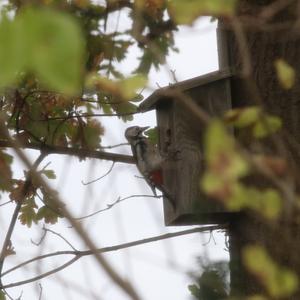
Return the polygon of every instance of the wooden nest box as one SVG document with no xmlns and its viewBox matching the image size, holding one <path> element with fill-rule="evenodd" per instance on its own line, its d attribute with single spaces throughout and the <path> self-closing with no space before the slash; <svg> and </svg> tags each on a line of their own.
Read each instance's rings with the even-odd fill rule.
<svg viewBox="0 0 300 300">
<path fill-rule="evenodd" d="M 192 101 L 203 110 L 211 116 L 221 116 L 226 111 L 232 108 L 232 93 L 234 80 L 229 71 L 219 71 L 174 84 L 157 90 L 140 104 L 140 111 L 144 112 L 155 109 L 157 114 L 157 123 L 159 138 L 159 148 L 163 156 L 168 157 L 165 162 L 163 168 L 163 175 L 164 185 L 176 203 L 175 211 L 166 198 L 164 198 L 164 207 L 165 221 L 166 225 L 218 224 L 226 222 L 231 214 L 219 203 L 211 199 L 201 193 L 199 185 L 200 179 L 205 167 L 204 163 L 203 148 L 203 134 L 205 130 L 205 126 L 197 116 L 181 102 L 180 97 L 175 97 L 176 93 L 183 95 L 188 101 Z"/>
</svg>

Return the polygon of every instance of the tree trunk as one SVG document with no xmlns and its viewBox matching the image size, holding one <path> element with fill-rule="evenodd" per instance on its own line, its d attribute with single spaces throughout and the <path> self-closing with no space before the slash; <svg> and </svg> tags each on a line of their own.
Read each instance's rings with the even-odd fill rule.
<svg viewBox="0 0 300 300">
<path fill-rule="evenodd" d="M 281 117 L 284 127 L 280 136 L 266 145 L 265 150 L 273 155 L 285 156 L 289 163 L 289 169 L 295 179 L 294 184 L 295 190 L 299 190 L 300 142 L 300 57 L 299 4 L 294 3 L 275 13 L 275 8 L 268 11 L 274 14 L 267 24 L 259 24 L 259 14 L 268 6 L 276 1 L 260 1 L 240 0 L 237 14 L 243 25 L 241 32 L 239 25 L 233 25 L 226 22 L 220 22 L 218 35 L 220 68 L 230 67 L 236 73 L 238 78 L 232 92 L 233 96 L 233 106 L 237 107 L 248 105 L 262 105 L 265 110 Z M 263 245 L 274 260 L 279 264 L 285 266 L 294 271 L 300 276 L 300 213 L 293 205 L 293 212 L 284 212 L 281 220 L 275 223 L 270 223 L 254 214 L 247 213 L 241 214 L 231 222 L 229 231 L 231 276 L 232 295 L 246 296 L 265 292 L 259 281 L 246 272 L 242 264 L 241 252 L 245 245 L 254 244 Z M 274 66 L 274 61 L 280 58 L 284 59 L 294 68 L 297 73 L 296 83 L 292 89 L 286 90 L 279 86 Z M 287 299 L 300 299 L 300 290 L 298 293 Z M 252 72 L 245 74 L 245 67 L 249 64 Z M 245 51 L 243 41 L 244 37 L 247 45 L 247 51 Z"/>
</svg>

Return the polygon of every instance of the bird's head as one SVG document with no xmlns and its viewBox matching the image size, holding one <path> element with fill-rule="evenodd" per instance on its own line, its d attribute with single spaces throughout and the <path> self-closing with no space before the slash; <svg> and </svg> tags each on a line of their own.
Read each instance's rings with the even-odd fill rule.
<svg viewBox="0 0 300 300">
<path fill-rule="evenodd" d="M 132 127 L 127 128 L 125 132 L 125 136 L 129 143 L 138 139 L 142 137 L 143 137 L 143 133 L 147 128 L 148 130 L 149 126 L 143 127 L 136 126 L 132 126 Z"/>
</svg>

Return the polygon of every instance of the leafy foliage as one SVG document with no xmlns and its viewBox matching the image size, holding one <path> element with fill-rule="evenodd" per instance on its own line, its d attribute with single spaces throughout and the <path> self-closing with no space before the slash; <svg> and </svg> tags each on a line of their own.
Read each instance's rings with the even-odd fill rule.
<svg viewBox="0 0 300 300">
<path fill-rule="evenodd" d="M 170 13 L 175 19 L 179 24 L 190 24 L 196 19 L 200 16 L 205 15 L 211 15 L 216 16 L 225 15 L 229 16 L 233 14 L 235 10 L 235 8 L 237 1 L 235 0 L 229 0 L 225 1 L 221 0 L 200 0 L 202 1 L 195 0 L 189 1 L 179 0 L 175 0 L 169 2 Z"/>
<path fill-rule="evenodd" d="M 29 227 L 33 226 L 32 225 L 32 223 L 37 223 L 36 211 L 37 207 L 36 202 L 35 204 L 34 198 L 30 198 L 26 200 L 25 200 L 20 211 L 19 219 L 21 223 L 21 224 L 26 225 Z"/>
<path fill-rule="evenodd" d="M 0 290 L 0 300 L 6 300 L 5 293 L 4 292 Z"/>
<path fill-rule="evenodd" d="M 279 266 L 273 261 L 262 247 L 252 245 L 245 248 L 243 252 L 244 262 L 249 271 L 259 278 L 261 282 L 267 290 L 269 296 L 275 299 L 285 297 L 291 297 L 298 288 L 299 281 L 297 275 L 293 272 L 283 267 Z"/>
<path fill-rule="evenodd" d="M 211 122 L 207 130 L 205 138 L 205 157 L 207 165 L 207 170 L 201 180 L 201 186 L 204 192 L 210 196 L 222 202 L 229 211 L 239 211 L 243 209 L 251 209 L 269 219 L 275 219 L 280 215 L 282 207 L 282 201 L 280 193 L 276 189 L 270 188 L 258 188 L 242 182 L 242 179 L 253 174 L 253 169 L 250 163 L 240 152 L 233 138 L 228 132 L 223 124 L 220 121 L 216 120 Z M 237 126 L 247 126 L 258 120 L 258 110 L 250 108 L 249 110 L 245 110 L 240 113 L 232 112 L 238 114 L 235 121 Z M 267 168 L 274 170 L 279 174 L 284 171 L 284 164 L 274 158 L 264 157 L 259 157 L 261 163 L 265 164 Z"/>
<path fill-rule="evenodd" d="M 256 106 L 241 108 L 231 110 L 226 113 L 224 117 L 227 124 L 232 125 L 237 128 L 246 128 L 250 129 L 252 136 L 256 138 L 264 138 L 277 131 L 281 128 L 282 124 L 280 118 L 276 117 L 276 116 L 265 113 L 262 112 L 261 108 Z"/>
<path fill-rule="evenodd" d="M 96 74 L 89 79 L 89 85 L 93 90 L 93 88 L 99 91 L 103 91 L 110 94 L 116 99 L 120 101 L 128 101 L 135 100 L 138 95 L 135 91 L 145 87 L 147 80 L 144 76 L 140 75 L 136 75 L 128 78 L 115 81 L 110 80 L 104 77 L 101 77 Z"/>
<path fill-rule="evenodd" d="M 277 77 L 279 82 L 284 89 L 290 89 L 294 86 L 296 78 L 296 73 L 292 66 L 290 66 L 287 62 L 282 59 L 279 59 L 275 61 L 275 66 L 277 74 Z"/>
<path fill-rule="evenodd" d="M 43 174 L 49 179 L 56 179 L 56 176 L 54 171 L 52 170 L 43 170 L 42 169 L 41 174 Z"/>
<path fill-rule="evenodd" d="M 158 129 L 156 126 L 155 128 L 151 128 L 149 129 L 144 132 L 147 137 L 147 138 L 150 142 L 151 143 L 155 145 L 158 145 Z"/>
<path fill-rule="evenodd" d="M 57 0 L 44 1 L 30 0 L 23 1 L 9 0 L 7 5 L 2 6 L 0 26 L 0 60 L 1 112 L 6 126 L 24 148 L 29 144 L 47 148 L 59 146 L 93 150 L 101 149 L 101 142 L 104 131 L 100 117 L 104 115 L 116 115 L 124 121 L 132 120 L 137 110 L 137 102 L 142 100 L 141 91 L 147 83 L 147 76 L 152 67 L 158 69 L 171 51 L 177 51 L 174 42 L 174 32 L 180 24 L 191 24 L 200 16 L 207 15 L 229 17 L 234 16 L 237 0 L 194 0 L 190 1 L 142 0 L 129 1 L 119 0 L 100 2 L 85 0 L 81 1 Z M 261 108 L 255 106 L 231 110 L 225 115 L 223 121 L 213 120 L 208 126 L 205 137 L 205 158 L 207 167 L 200 184 L 206 194 L 224 204 L 228 210 L 235 211 L 250 209 L 272 222 L 279 217 L 283 207 L 281 192 L 270 186 L 259 188 L 246 184 L 248 178 L 256 174 L 253 165 L 261 164 L 276 177 L 287 175 L 287 164 L 283 159 L 264 153 L 251 153 L 250 158 L 244 153 L 226 128 L 225 123 L 239 130 L 250 132 L 253 139 L 262 140 L 279 131 L 282 125 L 279 117 L 264 112 Z M 21 206 L 18 218 L 22 224 L 30 227 L 40 221 L 54 225 L 62 215 L 61 208 L 55 205 L 51 195 L 47 193 L 32 174 L 24 174 L 27 180 L 15 179 L 11 170 L 12 157 L 1 150 L 0 155 L 0 190 L 9 192 L 10 199 Z M 249 247 L 244 250 L 244 261 L 250 271 L 261 280 L 270 297 L 290 297 L 299 284 L 295 274 L 275 263 L 261 247 Z M 206 268 L 197 283 L 189 286 L 191 294 L 198 299 L 224 299 L 227 295 L 224 277 L 216 268 Z M 296 78 L 295 70 L 284 60 L 278 59 L 275 64 L 278 80 L 283 88 L 290 89 L 294 86 Z M 140 52 L 139 63 L 132 71 L 133 75 L 125 76 L 118 70 L 118 64 L 126 59 L 133 46 L 138 46 Z M 128 27 L 107 28 L 107 19 L 116 11 L 126 11 L 130 22 Z M 43 169 L 38 173 L 50 179 L 56 179 L 54 170 Z M 157 130 L 151 129 L 145 133 L 153 143 L 157 143 Z M 263 299 L 263 296 L 257 295 L 250 299 Z M 5 298 L 5 294 L 0 291 L 0 300 Z"/>
<path fill-rule="evenodd" d="M 219 199 L 226 199 L 231 197 L 234 190 L 240 177 L 247 175 L 249 172 L 249 166 L 245 159 L 240 155 L 236 149 L 235 143 L 232 137 L 229 135 L 224 126 L 220 121 L 216 120 L 211 122 L 207 130 L 205 138 L 205 156 L 208 169 L 201 182 L 201 186 L 205 192 Z"/>
<path fill-rule="evenodd" d="M 0 54 L 1 108 L 7 127 L 18 141 L 25 146 L 29 144 L 38 145 L 42 147 L 57 146 L 94 150 L 101 148 L 101 141 L 104 131 L 99 114 L 115 115 L 125 121 L 132 120 L 137 110 L 136 102 L 143 99 L 140 93 L 147 83 L 146 76 L 152 66 L 158 68 L 171 49 L 175 50 L 173 36 L 176 25 L 167 13 L 166 1 L 137 1 L 133 4 L 125 1 L 109 1 L 105 4 L 95 3 L 91 1 L 11 1 L 1 7 L 0 36 Z M 0 155 L 0 189 L 8 192 L 11 200 L 21 204 L 19 219 L 21 223 L 29 227 L 40 221 L 53 224 L 61 217 L 60 208 L 53 205 L 51 198 L 39 185 L 32 174 L 29 181 L 14 178 L 10 166 L 12 161 L 10 156 L 2 151 Z M 118 71 L 117 64 L 125 59 L 131 47 L 137 44 L 141 51 L 140 66 L 132 70 L 135 74 L 126 78 Z M 133 21 L 132 28 L 116 28 L 113 33 L 105 27 L 110 14 L 123 8 L 130 9 L 129 19 Z M 38 173 L 50 179 L 55 179 L 55 171 L 43 169 Z M 147 68 L 140 67 L 146 64 Z"/>
<path fill-rule="evenodd" d="M 27 71 L 35 73 L 38 77 L 44 83 L 50 88 L 68 93 L 74 93 L 79 91 L 82 70 L 83 46 L 83 39 L 80 29 L 74 19 L 67 15 L 50 9 L 27 8 L 21 10 L 14 20 L 9 20 L 6 16 L 0 24 L 0 44 L 1 86 L 9 85 L 15 77 L 17 73 Z"/>
<path fill-rule="evenodd" d="M 40 221 L 53 224 L 57 222 L 58 218 L 62 216 L 60 211 L 60 207 L 57 207 L 52 200 L 52 196 L 47 193 L 43 187 L 38 184 L 39 181 L 32 175 L 30 175 L 31 179 L 27 179 L 26 181 L 20 180 L 14 180 L 14 184 L 9 196 L 13 201 L 21 203 L 20 212 L 18 218 L 22 224 L 31 227 L 33 223 L 36 224 Z M 51 170 L 45 170 L 45 169 L 39 172 L 45 175 L 50 179 L 55 179 L 55 173 Z M 36 201 L 37 199 L 43 202 L 43 206 L 39 207 Z M 41 191 L 42 197 L 38 195 Z"/>
<path fill-rule="evenodd" d="M 221 261 L 205 265 L 201 262 L 201 267 L 203 270 L 202 274 L 196 278 L 196 283 L 188 286 L 190 292 L 194 299 L 205 300 L 223 300 L 228 299 L 228 278 L 229 274 L 228 265 L 226 262 Z"/>
<path fill-rule="evenodd" d="M 136 101 L 142 100 L 140 90 L 145 87 L 147 74 L 152 66 L 158 67 L 163 61 L 170 49 L 174 49 L 173 32 L 176 28 L 175 22 L 167 15 L 167 6 L 165 1 L 137 1 L 133 4 L 123 1 L 107 2 L 107 5 L 95 4 L 90 1 L 49 1 L 40 3 L 33 0 L 24 2 L 11 0 L 7 5 L 2 7 L 2 17 L 0 25 L 0 62 L 1 68 L 0 77 L 5 101 L 2 109 L 6 116 L 8 127 L 16 132 L 15 136 L 24 144 L 32 143 L 93 149 L 99 149 L 104 130 L 100 122 L 91 116 L 102 111 L 106 114 L 116 114 L 125 121 L 132 120 L 132 116 L 136 111 Z M 126 58 L 130 47 L 136 44 L 140 47 L 142 54 L 140 65 L 135 71 L 139 70 L 139 74 L 125 78 L 118 72 L 116 64 Z M 117 28 L 114 33 L 106 29 L 106 21 L 110 14 L 125 7 L 131 10 L 129 16 L 133 21 L 132 28 Z M 147 69 L 142 67 L 146 61 Z"/>
</svg>

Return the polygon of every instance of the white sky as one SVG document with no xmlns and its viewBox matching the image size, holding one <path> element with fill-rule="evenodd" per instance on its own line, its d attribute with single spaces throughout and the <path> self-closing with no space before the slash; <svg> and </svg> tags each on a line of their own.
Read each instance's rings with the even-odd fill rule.
<svg viewBox="0 0 300 300">
<path fill-rule="evenodd" d="M 224 249 L 224 238 L 222 234 L 214 234 L 215 241 L 207 234 L 194 234 L 186 236 L 110 253 L 105 256 L 124 277 L 131 281 L 144 300 L 189 300 L 187 285 L 193 282 L 187 275 L 188 271 L 197 270 L 196 257 L 201 256 L 207 260 L 212 260 L 228 258 L 228 254 Z M 142 180 L 135 177 L 138 173 L 134 165 L 117 164 L 109 176 L 87 188 L 81 184 L 103 175 L 110 167 L 111 163 L 97 160 L 88 160 L 81 162 L 73 158 L 57 156 L 49 156 L 44 163 L 52 162 L 49 168 L 53 168 L 58 176 L 56 183 L 57 188 L 75 216 L 82 216 L 105 207 L 120 197 L 125 197 L 134 194 L 151 194 L 151 191 Z M 100 248 L 171 232 L 182 230 L 187 227 L 164 227 L 162 200 L 148 198 L 133 198 L 125 201 L 110 210 L 83 221 L 84 227 Z M 49 300 L 55 298 L 61 300 L 78 299 L 123 300 L 128 298 L 117 287 L 113 285 L 104 273 L 95 268 L 95 260 L 91 257 L 86 257 L 58 274 L 32 284 L 9 290 L 15 298 L 23 291 L 23 300 L 39 299 L 38 294 L 32 293 L 39 290 L 39 282 L 42 286 L 43 292 L 41 300 Z M 180 50 L 180 54 L 172 54 L 168 59 L 168 64 L 180 81 L 213 71 L 218 69 L 215 30 L 215 24 L 210 23 L 208 17 L 197 22 L 194 28 L 181 28 L 176 35 L 176 44 Z M 41 234 L 42 225 L 36 226 L 29 230 L 23 226 L 18 225 L 12 240 L 18 254 L 8 258 L 4 269 L 42 253 L 70 249 L 59 238 L 52 235 L 48 236 L 45 243 L 38 247 L 33 246 L 30 239 L 37 241 Z M 144 125 L 155 125 L 154 112 L 137 116 L 132 124 L 125 124 L 113 118 L 105 118 L 106 136 L 103 144 L 117 144 L 125 141 L 123 134 L 125 128 L 133 124 Z M 66 261 L 66 257 L 58 260 L 52 259 L 29 267 L 27 271 L 18 272 L 3 278 L 4 284 L 26 279 L 35 274 L 48 270 L 54 265 Z M 60 233 L 70 241 L 81 251 L 85 248 L 65 222 L 61 221 L 56 225 L 50 228 Z M 155 72 L 153 69 L 150 75 L 150 85 L 155 89 L 157 84 L 161 86 L 167 85 L 171 81 L 166 71 Z M 5 226 L 10 218 L 13 205 L 0 207 L 0 221 L 1 231 L 5 232 Z M 135 62 L 132 58 L 124 68 L 131 68 Z M 123 151 L 130 153 L 128 146 Z"/>
</svg>

